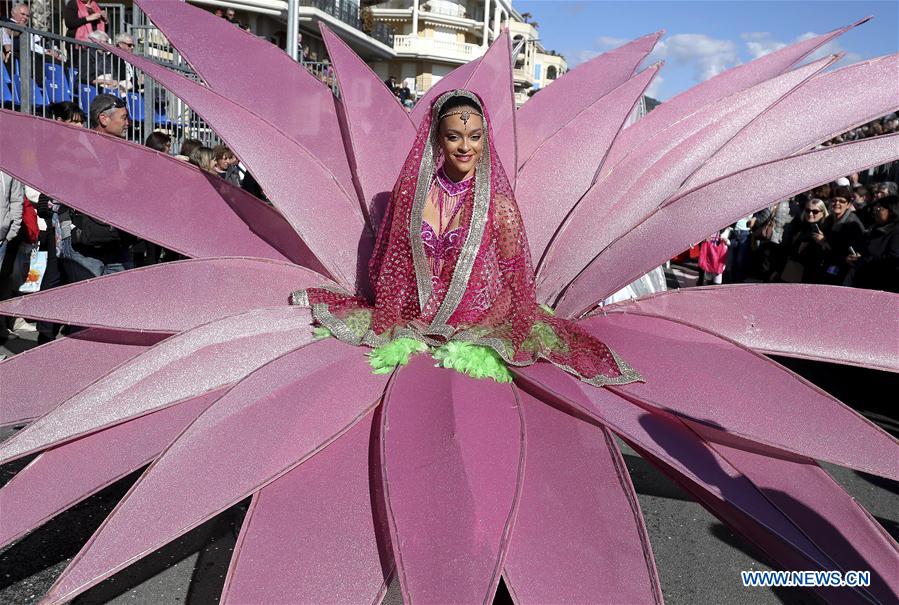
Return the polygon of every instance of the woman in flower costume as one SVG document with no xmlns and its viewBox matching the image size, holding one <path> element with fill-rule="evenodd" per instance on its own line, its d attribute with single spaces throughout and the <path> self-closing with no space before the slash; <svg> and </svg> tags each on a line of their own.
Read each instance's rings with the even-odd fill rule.
<svg viewBox="0 0 899 605">
<path fill-rule="evenodd" d="M 369 265 L 369 276 L 375 292 L 374 306 L 362 298 L 328 288 L 315 288 L 294 292 L 291 303 L 310 306 L 323 335 L 331 335 L 347 343 L 374 347 L 370 361 L 376 372 L 387 372 L 408 362 L 409 355 L 429 349 L 441 364 L 478 378 L 489 377 L 499 381 L 512 381 L 505 364 L 524 366 L 543 358 L 595 386 L 641 381 L 640 375 L 607 346 L 571 323 L 538 306 L 529 250 L 522 220 L 507 178 L 493 144 L 488 114 L 477 94 L 455 89 L 436 99 L 421 126 L 393 190 Z"/>
</svg>

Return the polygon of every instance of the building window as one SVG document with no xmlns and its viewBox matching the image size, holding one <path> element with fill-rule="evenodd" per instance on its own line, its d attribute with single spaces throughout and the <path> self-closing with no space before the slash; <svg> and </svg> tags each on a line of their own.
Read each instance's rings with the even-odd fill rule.
<svg viewBox="0 0 899 605">
<path fill-rule="evenodd" d="M 538 80 L 538 81 L 542 79 L 541 72 L 542 74 L 542 64 L 536 64 L 535 67 L 535 79 Z"/>
<path fill-rule="evenodd" d="M 550 80 L 554 80 L 558 77 L 557 68 L 554 66 L 549 66 L 547 70 L 547 79 Z"/>
</svg>

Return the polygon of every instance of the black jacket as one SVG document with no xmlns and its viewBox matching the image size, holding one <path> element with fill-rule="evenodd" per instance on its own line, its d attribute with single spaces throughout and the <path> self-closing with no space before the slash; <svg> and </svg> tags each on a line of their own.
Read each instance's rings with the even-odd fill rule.
<svg viewBox="0 0 899 605">
<path fill-rule="evenodd" d="M 899 222 L 895 222 L 870 229 L 866 234 L 865 250 L 856 265 L 852 285 L 863 288 L 882 290 L 899 293 Z"/>
</svg>

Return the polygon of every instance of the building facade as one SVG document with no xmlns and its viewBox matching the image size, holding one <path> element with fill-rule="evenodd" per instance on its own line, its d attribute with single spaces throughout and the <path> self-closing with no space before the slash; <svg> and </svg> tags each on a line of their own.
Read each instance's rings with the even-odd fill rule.
<svg viewBox="0 0 899 605">
<path fill-rule="evenodd" d="M 516 56 L 514 74 L 516 101 L 520 106 L 534 90 L 546 85 L 566 70 L 567 65 L 561 56 L 555 56 L 549 61 L 555 68 L 549 80 L 545 71 L 538 72 L 538 66 L 542 66 L 545 57 L 550 57 L 539 42 L 537 29 L 529 23 L 513 8 L 511 0 L 370 0 L 363 2 L 363 11 L 368 11 L 375 22 L 382 23 L 394 29 L 394 57 L 370 62 L 375 72 L 384 79 L 392 76 L 407 84 L 416 96 L 420 96 L 441 78 L 460 65 L 481 57 L 504 28 L 509 28 Z"/>
</svg>

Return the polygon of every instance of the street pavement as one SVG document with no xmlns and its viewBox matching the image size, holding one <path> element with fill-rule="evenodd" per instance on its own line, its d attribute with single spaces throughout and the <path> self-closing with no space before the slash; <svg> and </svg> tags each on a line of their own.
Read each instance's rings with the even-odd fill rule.
<svg viewBox="0 0 899 605">
<path fill-rule="evenodd" d="M 669 605 L 808 604 L 816 602 L 809 593 L 793 589 L 742 588 L 739 571 L 772 569 L 765 556 L 731 531 L 625 444 L 620 444 L 639 499 L 659 571 L 665 600 Z M 216 603 L 222 587 L 237 532 L 246 509 L 247 501 L 234 507 L 130 567 L 76 599 L 76 604 L 167 605 L 204 605 Z M 55 518 L 16 543 L 0 551 L 0 605 L 28 605 L 36 603 L 137 477 L 137 472 Z M 890 395 L 896 393 L 893 377 L 868 370 L 778 359 L 896 435 L 899 427 Z M 899 484 L 824 463 L 824 468 L 875 517 L 894 538 L 899 537 Z M 34 332 L 19 332 L 0 349 L 0 355 L 17 353 L 36 344 Z M 7 482 L 28 460 L 0 466 L 0 484 Z M 403 603 L 396 582 L 392 583 L 384 603 L 398 605 Z M 511 603 L 502 587 L 495 603 Z M 0 431 L 0 441 L 14 431 Z"/>
</svg>

